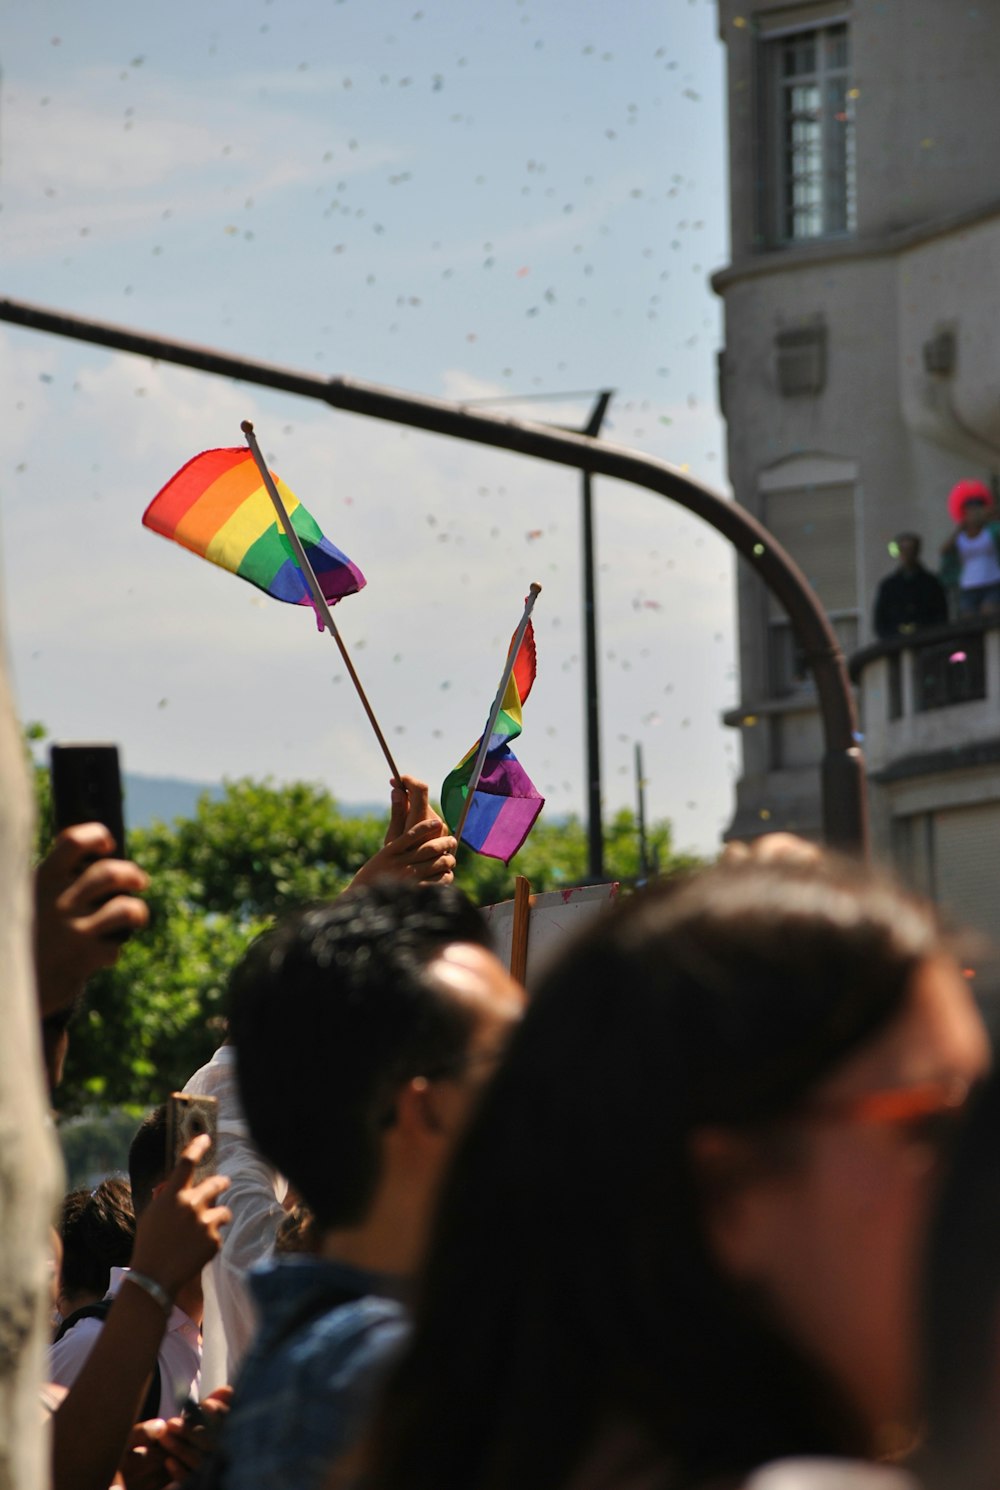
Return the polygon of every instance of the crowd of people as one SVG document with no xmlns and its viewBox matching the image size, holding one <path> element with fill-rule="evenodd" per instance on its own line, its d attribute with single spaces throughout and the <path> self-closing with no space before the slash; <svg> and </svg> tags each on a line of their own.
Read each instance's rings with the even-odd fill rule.
<svg viewBox="0 0 1000 1490">
<path fill-rule="evenodd" d="M 896 569 L 881 581 L 876 594 L 873 619 L 875 635 L 883 641 L 970 617 L 1000 613 L 1000 524 L 997 520 L 994 491 L 983 481 L 969 479 L 958 482 L 949 493 L 948 507 L 955 527 L 941 548 L 940 574 L 935 575 L 921 561 L 922 541 L 919 534 L 901 531 L 889 545 L 898 561 Z M 949 608 L 949 592 L 955 599 Z"/>
<path fill-rule="evenodd" d="M 339 898 L 288 913 L 253 943 L 230 977 L 227 1039 L 186 1088 L 219 1103 L 211 1176 L 196 1178 L 208 1136 L 168 1156 L 164 1108 L 145 1117 L 131 1145 L 128 1174 L 66 1195 L 53 1237 L 53 1333 L 40 1409 L 51 1415 L 54 1490 L 279 1490 L 906 1490 L 987 1490 L 1000 1475 L 997 1333 L 1000 1273 L 1000 1090 L 973 985 L 930 906 L 864 866 L 779 835 L 621 899 L 563 947 L 528 996 L 492 952 L 486 922 L 453 882 L 456 847 L 418 781 L 397 783 L 385 846 Z M 142 931 L 146 880 L 96 824 L 65 829 L 37 873 L 37 969 L 47 1075 L 54 1090 L 87 976 L 119 955 L 121 930 Z"/>
</svg>

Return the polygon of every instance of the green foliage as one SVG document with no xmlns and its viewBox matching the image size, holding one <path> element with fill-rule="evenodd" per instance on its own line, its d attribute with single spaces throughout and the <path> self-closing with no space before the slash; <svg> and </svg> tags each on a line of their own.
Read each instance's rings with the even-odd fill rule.
<svg viewBox="0 0 1000 1490">
<path fill-rule="evenodd" d="M 34 789 L 36 809 L 36 854 L 39 859 L 44 855 L 52 835 L 52 810 L 50 777 L 48 767 L 37 762 L 32 753 L 32 747 L 40 744 L 46 737 L 47 732 L 40 723 L 32 722 L 24 727 L 23 733 L 27 758 Z"/>
<path fill-rule="evenodd" d="M 478 904 L 485 905 L 512 898 L 516 874 L 527 876 L 535 893 L 578 885 L 586 881 L 588 860 L 586 828 L 575 815 L 556 823 L 546 822 L 543 815 L 536 824 L 524 846 L 509 867 L 464 848 L 460 849 L 457 880 Z M 640 876 L 640 856 L 636 818 L 630 809 L 621 809 L 605 828 L 604 855 L 604 880 L 633 886 Z M 696 857 L 673 852 L 670 823 L 664 820 L 647 828 L 647 861 L 659 874 L 697 865 Z"/>
<path fill-rule="evenodd" d="M 385 821 L 344 817 L 324 788 L 303 782 L 284 786 L 244 779 L 227 783 L 222 799 L 201 798 L 193 819 L 129 830 L 130 855 L 150 874 L 150 927 L 125 945 L 116 966 L 89 981 L 85 1009 L 71 1027 L 70 1051 L 57 1101 L 64 1116 L 96 1108 L 123 1106 L 137 1113 L 158 1103 L 207 1060 L 222 1038 L 227 975 L 253 936 L 277 915 L 301 903 L 335 896 L 382 843 Z M 557 823 L 539 822 L 511 867 L 462 849 L 457 880 L 479 905 L 512 898 L 515 873 L 526 874 L 536 892 L 582 883 L 587 870 L 586 834 L 578 819 Z M 606 879 L 634 883 L 639 873 L 639 854 L 634 814 L 623 809 L 606 828 Z M 648 833 L 649 858 L 663 872 L 695 861 L 673 854 L 669 823 L 655 824 Z M 48 772 L 35 766 L 41 854 L 49 839 Z M 28 743 L 40 740 L 45 732 L 34 726 Z"/>
<path fill-rule="evenodd" d="M 117 1108 L 93 1112 L 71 1118 L 60 1124 L 59 1137 L 66 1169 L 66 1191 L 82 1186 L 93 1187 L 110 1174 L 126 1174 L 129 1145 L 144 1114 L 144 1108 Z"/>
<path fill-rule="evenodd" d="M 126 945 L 115 967 L 94 977 L 88 985 L 86 1008 L 71 1027 L 70 1051 L 58 1096 L 61 1113 L 75 1113 L 94 1105 L 128 1104 L 147 1109 L 180 1085 L 211 1055 L 223 1036 L 225 988 L 229 972 L 255 934 L 280 913 L 307 901 L 335 896 L 381 844 L 385 825 L 373 819 L 342 818 L 332 797 L 320 787 L 299 783 L 284 787 L 242 780 L 228 783 L 221 801 L 202 797 L 193 819 L 129 830 L 130 855 L 150 873 L 150 926 Z"/>
</svg>

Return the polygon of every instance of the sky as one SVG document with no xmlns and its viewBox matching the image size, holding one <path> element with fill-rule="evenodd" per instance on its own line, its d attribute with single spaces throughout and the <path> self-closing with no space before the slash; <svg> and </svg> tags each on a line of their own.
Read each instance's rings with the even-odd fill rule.
<svg viewBox="0 0 1000 1490">
<path fill-rule="evenodd" d="M 180 0 L 150 8 L 119 0 L 0 0 L 0 294 L 328 376 L 341 375 L 565 425 L 582 426 L 598 389 L 616 390 L 602 434 L 727 490 L 715 375 L 722 317 L 707 277 L 727 260 L 723 67 L 714 0 L 489 0 Z M 367 577 L 367 588 L 337 607 L 337 623 L 401 770 L 438 785 L 481 731 L 529 582 L 543 585 L 534 616 L 539 669 L 517 754 L 555 815 L 585 810 L 579 475 L 532 460 L 325 409 L 324 405 L 0 324 L 0 538 L 6 633 L 19 712 L 60 739 L 117 740 L 128 771 L 209 781 L 246 775 L 320 781 L 344 802 L 387 800 L 389 773 L 336 651 L 307 610 L 281 604 L 141 527 L 142 511 L 170 475 L 201 449 L 240 444 L 240 420 L 252 419 L 270 464 Z M 700 521 L 650 493 L 595 480 L 603 778 L 606 815 L 635 801 L 634 744 L 643 744 L 648 816 L 672 819 L 677 845 L 710 853 L 730 817 L 739 743 L 719 718 L 736 700 L 733 562 L 728 546 Z"/>
</svg>

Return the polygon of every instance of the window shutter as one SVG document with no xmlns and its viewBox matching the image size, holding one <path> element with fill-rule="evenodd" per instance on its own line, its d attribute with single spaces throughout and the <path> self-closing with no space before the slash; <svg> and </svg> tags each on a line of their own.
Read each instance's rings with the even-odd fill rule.
<svg viewBox="0 0 1000 1490">
<path fill-rule="evenodd" d="M 763 522 L 802 569 L 827 611 L 856 610 L 858 605 L 854 503 L 854 488 L 850 484 L 767 492 L 764 498 Z M 769 593 L 768 612 L 770 620 L 783 618 L 784 610 Z"/>
<path fill-rule="evenodd" d="M 1000 802 L 942 810 L 935 814 L 934 830 L 935 890 L 937 900 L 949 909 L 957 921 L 995 934 L 997 918 L 997 878 L 1000 867 Z"/>
</svg>

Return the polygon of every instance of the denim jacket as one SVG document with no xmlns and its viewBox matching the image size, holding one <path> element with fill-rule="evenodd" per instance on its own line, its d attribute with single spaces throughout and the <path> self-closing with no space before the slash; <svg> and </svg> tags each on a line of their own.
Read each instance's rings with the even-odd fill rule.
<svg viewBox="0 0 1000 1490">
<path fill-rule="evenodd" d="M 408 1335 L 409 1323 L 399 1280 L 311 1256 L 293 1255 L 270 1262 L 249 1274 L 250 1289 L 259 1313 L 259 1328 L 240 1374 L 222 1438 L 226 1490 L 311 1490 L 322 1485 L 332 1460 L 354 1446 L 367 1427 L 380 1386 Z M 310 1294 L 323 1287 L 356 1295 L 348 1302 L 339 1304 L 282 1338 L 282 1332 Z"/>
</svg>

